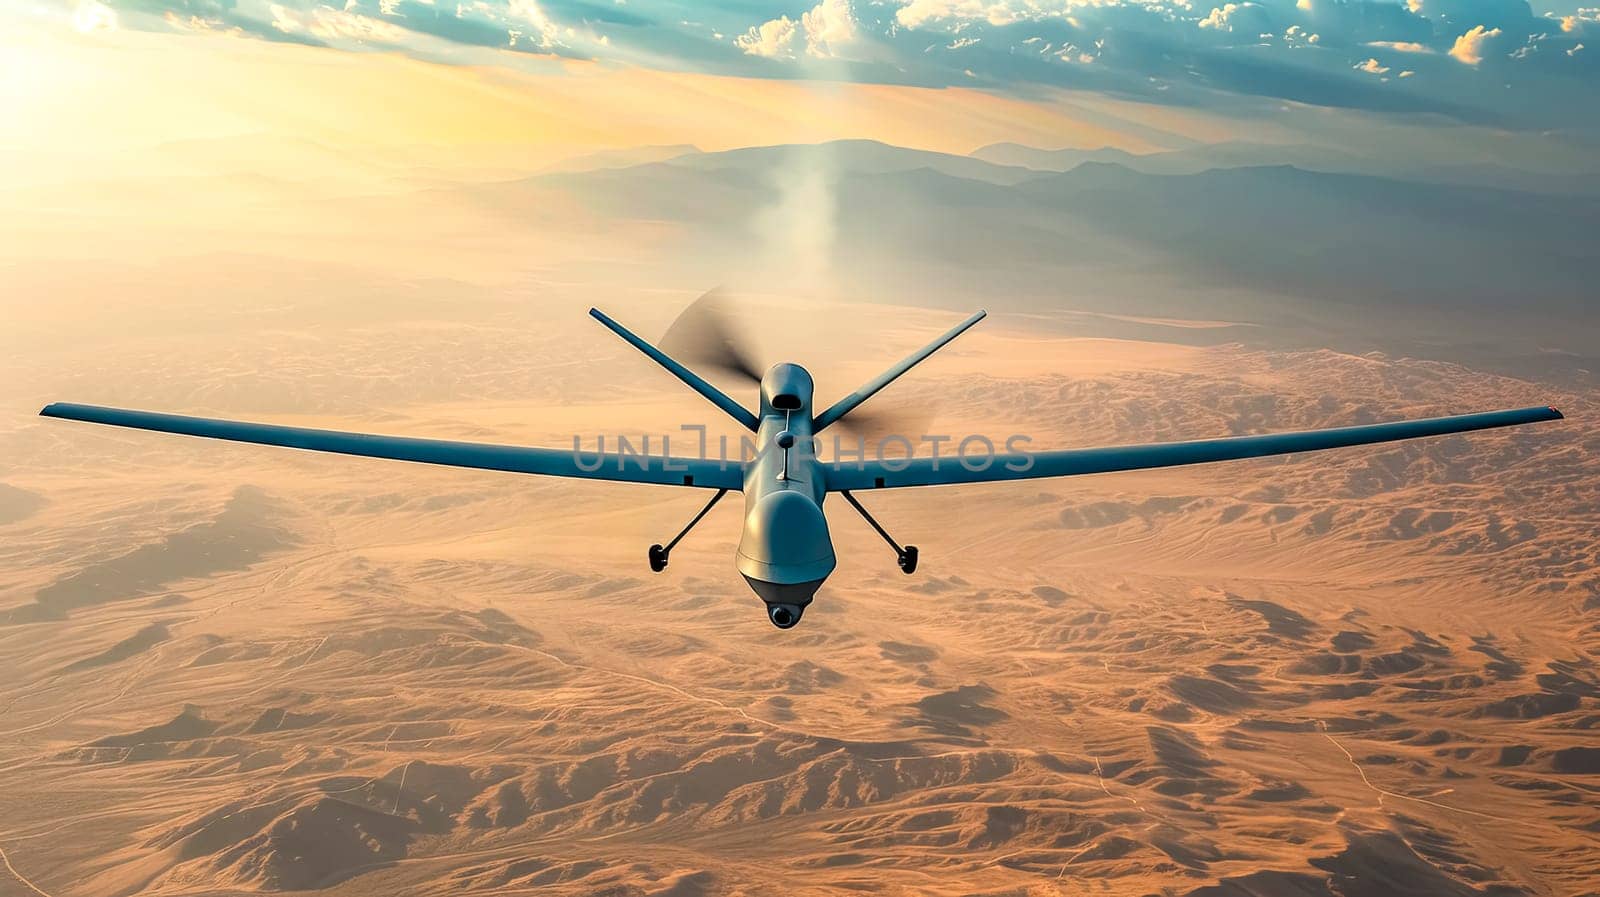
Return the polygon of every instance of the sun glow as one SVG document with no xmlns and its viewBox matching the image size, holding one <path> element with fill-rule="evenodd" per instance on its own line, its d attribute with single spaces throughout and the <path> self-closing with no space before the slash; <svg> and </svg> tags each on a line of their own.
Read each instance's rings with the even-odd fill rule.
<svg viewBox="0 0 1600 897">
<path fill-rule="evenodd" d="M 118 28 L 118 19 L 116 11 L 97 0 L 82 0 L 74 10 L 72 18 L 73 26 L 78 32 L 87 34 L 98 31 L 112 31 Z"/>
</svg>

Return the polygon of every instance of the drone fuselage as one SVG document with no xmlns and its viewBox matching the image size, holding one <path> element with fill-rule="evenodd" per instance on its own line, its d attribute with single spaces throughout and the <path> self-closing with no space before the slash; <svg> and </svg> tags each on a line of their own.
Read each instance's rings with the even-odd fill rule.
<svg viewBox="0 0 1600 897">
<path fill-rule="evenodd" d="M 769 618 L 782 629 L 794 625 L 837 562 L 822 504 L 827 491 L 823 468 L 817 461 L 813 437 L 813 378 L 799 365 L 783 363 L 772 366 L 762 379 L 756 456 L 747 466 L 744 477 L 745 521 L 737 553 L 737 567 L 757 595 L 767 603 Z"/>
</svg>

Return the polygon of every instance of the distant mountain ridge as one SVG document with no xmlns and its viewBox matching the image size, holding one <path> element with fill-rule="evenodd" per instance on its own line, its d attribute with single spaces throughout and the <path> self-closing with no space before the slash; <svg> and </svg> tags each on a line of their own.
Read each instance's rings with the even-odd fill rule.
<svg viewBox="0 0 1600 897">
<path fill-rule="evenodd" d="M 689 144 L 654 145 L 606 150 L 571 157 L 552 164 L 540 170 L 540 174 L 573 173 L 620 168 L 666 161 L 700 153 L 700 148 Z"/>
<path fill-rule="evenodd" d="M 781 165 L 807 165 L 816 170 L 831 170 L 856 174 L 882 174 L 926 168 L 949 176 L 1011 186 L 1036 177 L 1038 173 L 1025 167 L 959 155 L 903 147 L 872 140 L 840 140 L 816 144 L 785 144 L 734 149 L 713 153 L 705 153 L 668 160 L 671 164 L 705 170 L 724 170 L 767 171 Z"/>
<path fill-rule="evenodd" d="M 1190 173 L 1152 174 L 1116 162 L 1087 160 L 1064 172 L 1037 171 L 867 141 L 764 147 L 691 154 L 639 166 L 544 176 L 495 186 L 499 200 L 517 206 L 516 193 L 558 190 L 596 215 L 674 222 L 723 245 L 745 237 L 752 214 L 802 175 L 820 177 L 828 185 L 836 264 L 861 270 L 910 265 L 976 283 L 991 275 L 1009 280 L 1060 268 L 1167 275 L 1188 284 L 1226 284 L 1358 303 L 1393 302 L 1483 307 L 1508 300 L 1568 311 L 1587 301 L 1589 274 L 1600 253 L 1587 235 L 1600 217 L 1600 199 L 1309 170 L 1290 165 L 1226 167 Z"/>
<path fill-rule="evenodd" d="M 1266 144 L 1236 141 L 1141 155 L 1113 148 L 1087 150 L 1068 148 L 1048 150 L 1008 142 L 991 144 L 972 151 L 971 157 L 996 164 L 1045 171 L 1067 171 L 1085 163 L 1116 163 L 1145 174 L 1196 174 L 1212 169 L 1283 165 L 1329 173 L 1362 174 L 1439 183 L 1484 186 L 1548 193 L 1573 193 L 1600 194 L 1600 169 L 1584 173 L 1535 172 L 1491 164 L 1433 163 L 1425 160 L 1412 163 L 1387 162 L 1346 151 L 1305 144 Z"/>
<path fill-rule="evenodd" d="M 556 173 L 450 188 L 433 199 L 497 217 L 513 238 L 612 242 L 613 235 L 643 233 L 649 240 L 621 257 L 605 250 L 557 261 L 607 276 L 665 263 L 682 284 L 734 285 L 774 294 L 846 296 L 897 304 L 967 308 L 980 301 L 993 311 L 1103 318 L 1221 320 L 1250 325 L 1249 332 L 1197 331 L 1169 337 L 1196 343 L 1250 339 L 1389 353 L 1458 358 L 1469 344 L 1474 362 L 1508 372 L 1566 370 L 1581 378 L 1600 368 L 1600 322 L 1593 314 L 1592 272 L 1600 267 L 1600 247 L 1590 237 L 1600 219 L 1600 198 L 1316 170 L 1285 164 L 1223 167 L 1188 173 L 1152 174 L 1115 161 L 1114 152 L 1061 171 L 1036 170 L 867 141 L 696 152 L 631 166 Z M 1095 326 L 1094 333 L 1138 336 L 1132 325 Z"/>
</svg>

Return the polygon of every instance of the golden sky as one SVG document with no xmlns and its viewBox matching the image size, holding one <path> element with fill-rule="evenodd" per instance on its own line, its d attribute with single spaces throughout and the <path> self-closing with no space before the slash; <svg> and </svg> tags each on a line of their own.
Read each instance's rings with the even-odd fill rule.
<svg viewBox="0 0 1600 897">
<path fill-rule="evenodd" d="M 983 90 L 720 76 L 566 60 L 516 60 L 519 68 L 437 64 L 394 53 L 345 51 L 211 35 L 186 35 L 120 30 L 78 34 L 66 30 L 22 27 L 3 37 L 3 100 L 10 113 L 0 118 L 0 140 L 10 147 L 46 152 L 105 153 L 189 140 L 265 134 L 353 146 L 430 148 L 490 164 L 536 164 L 599 148 L 687 143 L 710 149 L 859 137 L 958 154 L 1003 139 L 1048 146 L 1117 147 L 1140 152 L 1237 136 L 1239 127 L 1203 113 L 1054 90 L 1026 98 Z M 1272 126 L 1252 128 L 1259 139 L 1274 138 Z"/>
<path fill-rule="evenodd" d="M 1322 144 L 1401 163 L 1496 162 L 1554 170 L 1589 169 L 1593 152 L 1600 17 L 1568 0 L 1536 12 L 1520 2 L 1376 3 L 1359 17 L 1311 0 L 1222 5 L 1072 0 L 822 0 L 808 9 L 761 1 L 730 5 L 691 0 L 462 0 L 20 0 L 0 7 L 0 150 L 8 161 L 0 186 L 24 177 L 11 152 L 49 168 L 177 141 L 262 135 L 312 141 L 370 155 L 407 149 L 398 162 L 528 169 L 598 148 L 691 143 L 705 150 L 858 137 L 961 154 L 1000 140 L 1048 148 L 1114 148 L 1143 152 L 1230 141 Z"/>
<path fill-rule="evenodd" d="M 576 59 L 482 45 L 464 57 L 366 41 L 323 47 L 262 38 L 195 18 L 141 16 L 82 0 L 77 10 L 100 10 L 100 17 L 0 15 L 0 188 L 33 187 L 97 177 L 257 171 L 314 178 L 347 175 L 326 151 L 343 154 L 350 170 L 377 165 L 511 176 L 600 149 L 689 143 L 705 150 L 857 138 L 958 154 L 1002 140 L 1049 148 L 1116 148 L 1141 153 L 1232 141 L 1322 145 L 1404 161 L 1526 163 L 1535 168 L 1583 168 L 1588 146 L 1536 132 L 1268 98 L 1214 95 L 1199 103 L 1134 100 L 1110 91 L 962 78 L 973 85 L 916 86 L 858 77 L 838 65 L 796 60 L 806 77 L 763 77 L 664 64 L 662 57 Z"/>
</svg>

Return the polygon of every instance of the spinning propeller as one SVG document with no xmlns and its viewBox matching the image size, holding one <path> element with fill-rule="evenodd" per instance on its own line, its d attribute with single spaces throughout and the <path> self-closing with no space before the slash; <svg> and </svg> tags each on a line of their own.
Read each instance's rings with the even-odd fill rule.
<svg viewBox="0 0 1600 897">
<path fill-rule="evenodd" d="M 701 371 L 718 373 L 759 385 L 765 368 L 757 362 L 748 334 L 736 323 L 735 302 L 725 289 L 719 287 L 704 294 L 684 309 L 669 327 L 657 345 L 662 351 Z M 836 424 L 856 440 L 871 443 L 889 436 L 903 436 L 915 446 L 934 416 L 926 410 L 883 406 L 873 409 L 857 407 Z"/>
</svg>

